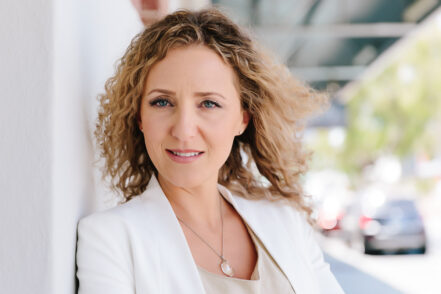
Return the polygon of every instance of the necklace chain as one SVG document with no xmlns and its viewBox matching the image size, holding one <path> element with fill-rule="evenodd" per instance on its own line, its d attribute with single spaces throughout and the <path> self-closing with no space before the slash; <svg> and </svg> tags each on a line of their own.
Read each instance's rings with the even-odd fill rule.
<svg viewBox="0 0 441 294">
<path fill-rule="evenodd" d="M 178 216 L 177 219 L 189 229 L 202 241 L 223 261 L 225 261 L 225 259 L 223 255 L 223 240 L 224 242 L 223 233 L 223 219 L 222 206 L 221 197 L 219 197 L 220 210 L 221 224 L 221 254 L 220 254 L 206 241 L 195 231 L 187 224 L 180 218 Z"/>
</svg>

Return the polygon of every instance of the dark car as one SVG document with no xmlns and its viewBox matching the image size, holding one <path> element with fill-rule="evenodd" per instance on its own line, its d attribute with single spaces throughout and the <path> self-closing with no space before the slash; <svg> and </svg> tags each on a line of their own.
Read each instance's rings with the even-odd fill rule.
<svg viewBox="0 0 441 294">
<path fill-rule="evenodd" d="M 426 253 L 426 235 L 422 218 L 417 209 L 414 201 L 407 199 L 393 199 L 385 202 L 374 209 L 366 210 L 361 203 L 355 203 L 347 209 L 345 217 L 342 221 L 343 236 L 350 245 L 361 248 L 367 254 L 371 254 L 380 253 L 384 251 L 392 251 L 413 250 L 422 253 Z"/>
</svg>

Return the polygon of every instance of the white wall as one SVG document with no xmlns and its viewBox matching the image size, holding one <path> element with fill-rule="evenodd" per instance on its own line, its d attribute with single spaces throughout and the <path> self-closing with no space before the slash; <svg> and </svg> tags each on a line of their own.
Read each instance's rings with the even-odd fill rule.
<svg viewBox="0 0 441 294">
<path fill-rule="evenodd" d="M 100 182 L 94 180 L 97 173 L 93 166 L 92 131 L 95 119 L 96 95 L 103 90 L 104 81 L 113 73 L 113 66 L 117 58 L 121 57 L 131 38 L 142 28 L 136 12 L 128 0 L 91 0 L 87 1 L 65 0 L 24 0 L 20 1 L 4 0 L 0 2 L 0 86 L 1 92 L 0 123 L 0 193 L 1 197 L 0 214 L 0 293 L 75 293 L 75 263 L 76 225 L 80 217 L 104 206 L 99 196 L 105 192 Z"/>
<path fill-rule="evenodd" d="M 53 45 L 55 49 L 53 73 L 54 90 L 53 99 L 53 170 L 52 201 L 54 209 L 52 215 L 53 247 L 51 252 L 53 256 L 52 293 L 65 293 L 74 288 L 75 278 L 75 267 L 74 260 L 76 240 L 76 226 L 79 218 L 95 210 L 105 208 L 100 196 L 106 191 L 99 179 L 99 174 L 93 165 L 93 132 L 96 115 L 96 95 L 102 92 L 105 80 L 113 74 L 115 61 L 121 57 L 133 36 L 143 28 L 136 12 L 129 0 L 82 0 L 58 0 L 54 7 L 54 32 Z"/>
<path fill-rule="evenodd" d="M 94 154 L 92 134 L 96 118 L 97 94 L 102 92 L 105 80 L 113 74 L 115 62 L 124 52 L 133 36 L 143 28 L 137 13 L 128 0 L 1 0 L 0 5 L 0 235 L 0 293 L 66 294 L 75 293 L 76 288 L 75 269 L 76 230 L 78 219 L 92 212 L 112 206 L 112 202 L 105 202 L 112 197 L 100 180 L 100 173 L 93 164 Z M 199 0 L 182 4 L 191 8 L 204 6 L 206 0 Z M 170 7 L 171 11 L 179 6 L 175 0 Z"/>
<path fill-rule="evenodd" d="M 0 193 L 1 197 L 0 214 L 0 293 L 49 293 L 49 276 L 50 269 L 48 262 L 50 255 L 50 213 L 52 205 L 50 200 L 52 151 L 51 140 L 51 69 L 53 50 L 51 45 L 52 9 L 50 1 L 40 0 L 23 0 L 19 1 L 0 1 L 0 159 Z"/>
</svg>

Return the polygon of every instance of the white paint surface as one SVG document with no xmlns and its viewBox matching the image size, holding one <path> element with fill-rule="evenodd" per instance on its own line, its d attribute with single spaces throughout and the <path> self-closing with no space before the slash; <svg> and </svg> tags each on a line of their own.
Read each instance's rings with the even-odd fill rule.
<svg viewBox="0 0 441 294">
<path fill-rule="evenodd" d="M 53 256 L 52 293 L 66 293 L 75 287 L 75 268 L 76 230 L 78 218 L 102 207 L 99 195 L 106 191 L 100 179 L 94 176 L 99 174 L 93 164 L 95 157 L 93 150 L 93 131 L 96 117 L 97 95 L 103 92 L 105 80 L 113 74 L 115 61 L 122 56 L 130 41 L 142 28 L 136 12 L 129 0 L 96 0 L 90 1 L 60 0 L 55 3 L 54 16 L 55 21 L 53 45 L 55 50 L 53 73 L 54 90 L 52 107 L 53 111 L 53 171 L 52 200 L 54 209 L 52 215 L 53 247 L 51 252 Z"/>
<path fill-rule="evenodd" d="M 123 53 L 132 37 L 143 28 L 129 0 L 92 0 L 88 1 L 62 0 L 45 1 L 41 0 L 2 0 L 0 4 L 0 86 L 1 92 L 0 123 L 0 185 L 1 191 L 0 220 L 0 293 L 75 293 L 75 260 L 76 228 L 78 219 L 100 207 L 99 195 L 104 193 L 101 182 L 94 180 L 97 173 L 93 165 L 92 133 L 96 114 L 96 95 L 103 91 L 104 81 L 113 74 L 113 64 Z"/>
<path fill-rule="evenodd" d="M 97 95 L 103 92 L 105 80 L 113 74 L 116 61 L 121 57 L 135 34 L 142 30 L 141 23 L 129 0 L 23 0 L 19 1 L 1 0 L 0 5 L 0 68 L 0 189 L 1 200 L 0 211 L 0 293 L 67 294 L 76 292 L 75 265 L 76 229 L 78 220 L 85 215 L 112 205 L 105 200 L 113 198 L 100 179 L 100 173 L 94 165 L 93 132 L 96 117 Z M 191 8 L 207 4 L 206 0 L 197 0 Z M 189 3 L 183 3 L 181 7 L 189 6 Z"/>
<path fill-rule="evenodd" d="M 50 213 L 52 204 L 49 196 L 51 192 L 51 165 L 52 159 L 50 107 L 51 101 L 51 73 L 50 66 L 52 62 L 53 50 L 51 46 L 51 2 L 42 0 L 24 0 L 20 1 L 0 1 L 0 97 L 1 101 L 0 114 L 0 191 L 1 198 L 0 211 L 0 293 L 49 293 L 49 276 L 50 268 L 48 262 L 50 255 Z"/>
</svg>

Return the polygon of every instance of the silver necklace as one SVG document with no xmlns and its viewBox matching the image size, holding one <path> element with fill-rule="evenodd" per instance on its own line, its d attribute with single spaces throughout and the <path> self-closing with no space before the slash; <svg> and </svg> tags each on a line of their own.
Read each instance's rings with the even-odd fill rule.
<svg viewBox="0 0 441 294">
<path fill-rule="evenodd" d="M 177 219 L 189 229 L 202 241 L 221 259 L 220 266 L 221 269 L 224 274 L 230 277 L 232 277 L 234 274 L 232 267 L 230 266 L 228 262 L 223 255 L 223 219 L 222 208 L 221 197 L 219 198 L 220 206 L 221 226 L 221 237 L 222 241 L 221 246 L 221 254 L 220 254 L 207 242 L 196 232 L 188 225 L 181 219 L 178 216 Z"/>
</svg>

